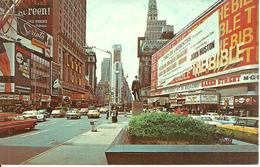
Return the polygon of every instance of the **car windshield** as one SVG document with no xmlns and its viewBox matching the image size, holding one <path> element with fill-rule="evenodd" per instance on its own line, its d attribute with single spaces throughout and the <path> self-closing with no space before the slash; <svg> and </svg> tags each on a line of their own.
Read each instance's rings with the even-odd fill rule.
<svg viewBox="0 0 260 167">
<path fill-rule="evenodd" d="M 74 110 L 70 110 L 69 113 L 76 113 L 77 111 L 75 108 Z"/>
<path fill-rule="evenodd" d="M 213 120 L 209 117 L 201 117 L 198 119 L 205 121 L 211 121 Z"/>
<path fill-rule="evenodd" d="M 95 106 L 89 106 L 88 109 L 91 110 L 95 110 Z"/>
<path fill-rule="evenodd" d="M 34 113 L 33 111 L 27 111 L 22 113 L 24 114 L 22 115 L 30 115 Z"/>
<path fill-rule="evenodd" d="M 257 120 L 249 119 L 247 121 L 247 126 L 251 127 L 255 127 L 256 125 Z"/>
<path fill-rule="evenodd" d="M 52 114 L 55 113 L 60 113 L 62 111 L 58 110 L 54 110 L 53 109 Z"/>
<path fill-rule="evenodd" d="M 24 120 L 26 119 L 22 116 L 16 116 L 15 115 L 14 120 Z"/>
<path fill-rule="evenodd" d="M 9 116 L 2 116 L 4 117 L 0 117 L 0 122 L 7 122 L 13 120 L 13 117 Z"/>
</svg>

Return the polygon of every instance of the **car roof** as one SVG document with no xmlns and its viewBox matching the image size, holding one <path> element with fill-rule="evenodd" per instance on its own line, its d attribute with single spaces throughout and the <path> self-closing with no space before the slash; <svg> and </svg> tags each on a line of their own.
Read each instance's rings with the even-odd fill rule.
<svg viewBox="0 0 260 167">
<path fill-rule="evenodd" d="M 0 117 L 13 116 L 23 116 L 21 114 L 7 113 L 0 113 Z"/>
<path fill-rule="evenodd" d="M 259 120 L 259 118 L 257 117 L 241 117 L 238 119 L 248 119 L 255 120 Z"/>
<path fill-rule="evenodd" d="M 22 112 L 24 113 L 28 113 L 35 112 L 38 110 L 31 110 L 27 111 Z"/>
</svg>

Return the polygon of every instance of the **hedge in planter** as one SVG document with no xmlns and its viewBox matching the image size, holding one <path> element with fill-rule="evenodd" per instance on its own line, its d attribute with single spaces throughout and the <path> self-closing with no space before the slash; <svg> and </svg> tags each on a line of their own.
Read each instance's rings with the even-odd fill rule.
<svg viewBox="0 0 260 167">
<path fill-rule="evenodd" d="M 128 134 L 131 140 L 135 140 L 158 141 L 168 141 L 166 142 L 174 141 L 176 142 L 181 141 L 185 141 L 191 144 L 211 144 L 216 143 L 215 135 L 216 133 L 223 134 L 227 136 L 226 132 L 218 129 L 212 126 L 210 126 L 200 121 L 196 120 L 192 118 L 179 115 L 174 115 L 166 113 L 148 113 L 143 115 L 134 117 L 129 121 Z"/>
</svg>

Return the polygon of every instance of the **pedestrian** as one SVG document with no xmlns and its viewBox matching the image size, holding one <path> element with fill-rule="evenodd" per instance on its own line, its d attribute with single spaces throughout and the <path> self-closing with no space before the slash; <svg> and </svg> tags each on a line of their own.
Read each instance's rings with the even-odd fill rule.
<svg viewBox="0 0 260 167">
<path fill-rule="evenodd" d="M 107 111 L 106 115 L 107 114 L 106 118 L 108 121 L 109 117 L 109 111 Z"/>
</svg>

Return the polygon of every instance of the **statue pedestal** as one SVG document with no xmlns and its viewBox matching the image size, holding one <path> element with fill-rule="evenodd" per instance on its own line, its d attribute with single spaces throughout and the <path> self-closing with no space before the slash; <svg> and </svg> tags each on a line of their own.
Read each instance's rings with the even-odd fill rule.
<svg viewBox="0 0 260 167">
<path fill-rule="evenodd" d="M 139 101 L 133 101 L 132 106 L 132 115 L 135 116 L 140 115 L 143 111 L 143 102 Z"/>
</svg>

